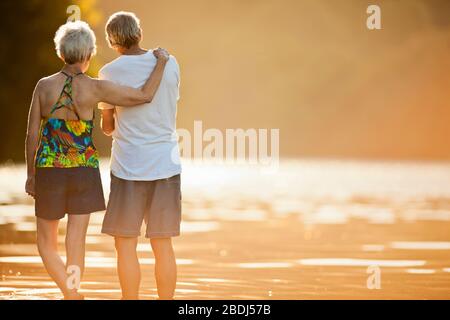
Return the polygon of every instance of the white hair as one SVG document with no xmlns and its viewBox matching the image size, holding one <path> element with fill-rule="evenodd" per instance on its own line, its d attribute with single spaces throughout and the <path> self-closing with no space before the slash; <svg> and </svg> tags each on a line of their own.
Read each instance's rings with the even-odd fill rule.
<svg viewBox="0 0 450 320">
<path fill-rule="evenodd" d="M 55 35 L 54 40 L 57 55 L 68 64 L 72 64 L 85 61 L 91 58 L 96 52 L 96 38 L 94 33 L 88 24 L 83 21 L 76 21 L 74 22 L 69 22 L 59 27 Z"/>
</svg>

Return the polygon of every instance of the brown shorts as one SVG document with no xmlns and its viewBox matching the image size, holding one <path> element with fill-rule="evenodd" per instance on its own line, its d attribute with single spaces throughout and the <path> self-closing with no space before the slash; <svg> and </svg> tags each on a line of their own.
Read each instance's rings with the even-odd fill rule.
<svg viewBox="0 0 450 320">
<path fill-rule="evenodd" d="M 72 168 L 50 168 L 36 168 L 35 185 L 36 194 L 35 197 L 35 216 L 49 220 L 57 220 L 62 218 L 67 214 L 88 214 L 93 212 L 105 210 L 105 203 L 100 175 L 99 168 L 78 167 Z"/>
<path fill-rule="evenodd" d="M 144 220 L 147 226 L 145 236 L 148 238 L 171 237 L 180 235 L 181 211 L 181 201 L 180 174 L 169 178 L 152 181 L 136 181 L 121 179 L 111 174 L 111 190 L 106 212 L 103 223 L 102 232 L 113 236 L 124 237 L 136 237 L 140 235 L 141 226 Z"/>
</svg>

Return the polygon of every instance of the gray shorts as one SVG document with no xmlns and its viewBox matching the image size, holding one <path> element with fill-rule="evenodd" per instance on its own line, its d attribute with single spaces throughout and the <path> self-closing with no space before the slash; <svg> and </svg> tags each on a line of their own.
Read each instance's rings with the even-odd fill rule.
<svg viewBox="0 0 450 320">
<path fill-rule="evenodd" d="M 146 233 L 146 238 L 171 237 L 180 235 L 181 211 L 181 201 L 180 174 L 169 178 L 152 181 L 134 181 L 121 179 L 111 174 L 111 190 L 106 212 L 103 223 L 102 232 L 113 236 L 124 237 L 136 237 L 140 235 L 142 223 L 145 220 L 147 226 Z"/>
</svg>

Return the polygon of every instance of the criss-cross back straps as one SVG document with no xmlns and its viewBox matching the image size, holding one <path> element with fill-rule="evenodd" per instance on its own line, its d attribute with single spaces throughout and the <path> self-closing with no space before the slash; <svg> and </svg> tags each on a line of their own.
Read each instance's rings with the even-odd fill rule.
<svg viewBox="0 0 450 320">
<path fill-rule="evenodd" d="M 57 101 L 53 106 L 50 112 L 51 114 L 57 110 L 61 108 L 65 107 L 69 109 L 73 112 L 74 112 L 78 119 L 79 120 L 80 118 L 78 113 L 75 107 L 74 107 L 72 95 L 72 84 L 73 78 L 84 73 L 81 72 L 74 75 L 70 75 L 63 71 L 60 71 L 67 77 L 64 83 L 64 85 L 60 95 Z"/>
</svg>

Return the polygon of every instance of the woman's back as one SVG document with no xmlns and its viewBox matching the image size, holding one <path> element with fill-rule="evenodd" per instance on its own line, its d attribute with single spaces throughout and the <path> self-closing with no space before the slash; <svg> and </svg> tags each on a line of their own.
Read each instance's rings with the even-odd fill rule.
<svg viewBox="0 0 450 320">
<path fill-rule="evenodd" d="M 96 103 L 98 100 L 95 96 L 95 92 L 93 92 L 92 87 L 94 84 L 94 80 L 83 74 L 72 74 L 60 72 L 40 80 L 40 93 L 39 97 L 41 106 L 41 114 L 42 118 L 55 118 L 69 120 L 78 120 L 77 112 L 80 120 L 92 120 Z M 70 85 L 72 104 L 53 110 L 55 104 L 63 102 L 62 101 L 58 101 L 63 93 L 63 89 L 66 90 Z"/>
<path fill-rule="evenodd" d="M 94 113 L 93 111 L 94 101 L 89 89 L 85 88 L 90 80 L 81 73 L 72 74 L 62 71 L 62 72 L 42 80 L 41 89 L 39 97 L 42 101 L 41 115 L 42 119 L 41 128 L 41 137 L 36 157 L 36 167 L 51 167 L 64 168 L 85 167 L 98 168 L 99 163 L 98 158 L 98 154 L 92 140 L 92 133 L 94 125 L 93 118 Z"/>
</svg>

